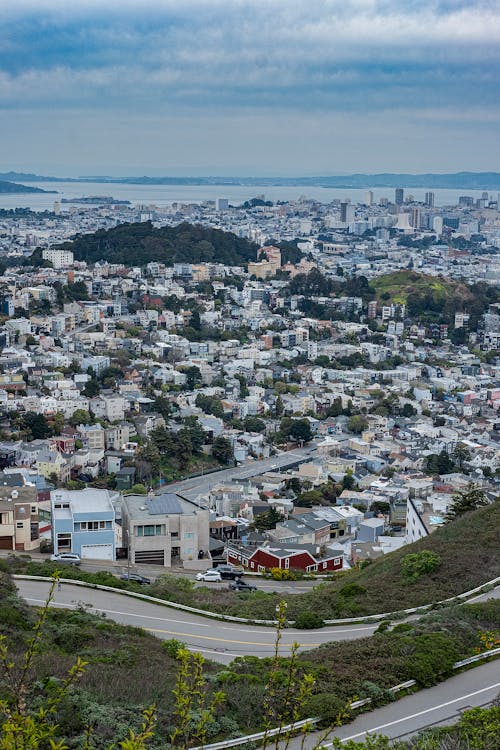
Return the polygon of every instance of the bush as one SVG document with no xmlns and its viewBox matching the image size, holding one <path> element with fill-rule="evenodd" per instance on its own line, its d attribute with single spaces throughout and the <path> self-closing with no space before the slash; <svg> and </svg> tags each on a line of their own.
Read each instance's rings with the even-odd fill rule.
<svg viewBox="0 0 500 750">
<path fill-rule="evenodd" d="M 295 620 L 295 627 L 299 629 L 315 629 L 324 627 L 324 622 L 322 618 L 314 612 L 309 612 L 305 611 L 298 614 Z"/>
<path fill-rule="evenodd" d="M 292 581 L 297 580 L 297 574 L 292 570 L 288 569 L 276 568 L 272 568 L 269 572 L 270 577 L 274 580 L 279 581 Z"/>
<path fill-rule="evenodd" d="M 180 650 L 186 648 L 186 644 L 184 642 L 174 638 L 163 641 L 161 645 L 162 649 L 172 658 L 176 659 Z"/>
<path fill-rule="evenodd" d="M 401 559 L 401 574 L 408 582 L 412 583 L 418 580 L 421 576 L 430 574 L 439 568 L 442 561 L 439 555 L 429 550 L 424 550 L 420 552 L 406 555 Z"/>
</svg>

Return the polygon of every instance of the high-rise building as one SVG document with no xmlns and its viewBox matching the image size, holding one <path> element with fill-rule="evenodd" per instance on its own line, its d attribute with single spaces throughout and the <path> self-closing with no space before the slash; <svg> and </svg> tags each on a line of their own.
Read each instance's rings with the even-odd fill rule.
<svg viewBox="0 0 500 750">
<path fill-rule="evenodd" d="M 369 190 L 365 192 L 365 199 L 364 201 L 366 206 L 372 206 L 373 204 L 374 196 L 373 191 Z"/>
<path fill-rule="evenodd" d="M 434 207 L 435 197 L 435 196 L 434 192 L 429 191 L 425 193 L 425 205 L 429 207 Z"/>
<path fill-rule="evenodd" d="M 396 188 L 395 191 L 395 204 L 398 205 L 402 205 L 404 201 L 404 189 L 402 188 Z"/>
<path fill-rule="evenodd" d="M 421 209 L 417 207 L 413 207 L 411 210 L 411 218 L 410 222 L 413 228 L 420 229 L 421 225 Z"/>
<path fill-rule="evenodd" d="M 228 210 L 229 206 L 229 200 L 226 198 L 218 198 L 216 202 L 216 209 L 217 211 L 221 211 Z"/>
<path fill-rule="evenodd" d="M 340 203 L 340 221 L 344 224 L 348 224 L 354 220 L 355 216 L 355 212 L 354 207 L 349 200 L 345 200 Z"/>
</svg>

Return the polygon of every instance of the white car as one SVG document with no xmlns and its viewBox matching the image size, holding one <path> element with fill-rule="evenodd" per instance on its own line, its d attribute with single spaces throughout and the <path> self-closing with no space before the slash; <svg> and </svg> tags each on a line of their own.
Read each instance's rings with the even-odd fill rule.
<svg viewBox="0 0 500 750">
<path fill-rule="evenodd" d="M 206 571 L 198 573 L 196 576 L 196 581 L 213 582 L 221 582 L 222 580 L 221 574 L 215 569 L 210 569 Z"/>
<path fill-rule="evenodd" d="M 79 566 L 81 564 L 81 560 L 79 555 L 75 553 L 66 552 L 51 554 L 50 560 L 54 562 L 58 562 L 62 564 L 66 564 Z"/>
</svg>

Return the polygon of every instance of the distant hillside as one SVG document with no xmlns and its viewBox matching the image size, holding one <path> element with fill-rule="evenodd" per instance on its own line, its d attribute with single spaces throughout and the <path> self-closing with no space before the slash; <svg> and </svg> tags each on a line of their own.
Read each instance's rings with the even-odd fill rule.
<svg viewBox="0 0 500 750">
<path fill-rule="evenodd" d="M 232 266 L 244 265 L 250 260 L 256 260 L 257 245 L 235 235 L 225 231 L 185 223 L 172 227 L 155 228 L 150 221 L 142 223 L 125 223 L 109 230 L 99 230 L 93 234 L 78 235 L 73 242 L 67 242 L 59 247 L 72 250 L 76 260 L 94 263 L 101 260 L 131 266 L 143 266 L 150 262 L 159 262 L 169 265 L 178 262 L 196 263 L 203 262 L 214 262 Z"/>
<path fill-rule="evenodd" d="M 465 301 L 472 300 L 473 296 L 470 290 L 465 284 L 455 281 L 404 270 L 380 276 L 370 281 L 370 286 L 375 290 L 377 298 L 380 302 L 389 301 L 407 304 L 410 295 L 416 295 L 429 294 L 436 298 L 444 301 L 458 296 Z"/>
<path fill-rule="evenodd" d="M 396 173 L 361 174 L 322 176 L 299 177 L 219 176 L 159 176 L 155 177 L 143 176 L 116 177 L 108 176 L 84 176 L 75 178 L 42 176 L 30 173 L 7 172 L 0 174 L 0 179 L 30 181 L 99 182 L 144 185 L 192 185 L 196 186 L 211 185 L 229 186 L 234 185 L 257 186 L 289 186 L 351 189 L 376 188 L 421 188 L 475 190 L 500 190 L 500 172 L 461 172 L 444 174 L 428 173 L 414 174 Z"/>
<path fill-rule="evenodd" d="M 0 193 L 6 194 L 29 193 L 52 193 L 58 191 L 47 191 L 40 188 L 37 188 L 13 182 L 2 180 L 0 180 Z"/>
<path fill-rule="evenodd" d="M 475 331 L 481 315 L 487 311 L 489 305 L 500 301 L 500 291 L 497 287 L 481 282 L 469 285 L 455 280 L 421 274 L 411 271 L 399 271 L 370 280 L 370 288 L 374 291 L 379 304 L 398 303 L 406 303 L 406 312 L 409 317 L 425 324 L 445 323 L 453 326 L 455 312 L 467 312 L 470 316 L 469 329 Z"/>
</svg>

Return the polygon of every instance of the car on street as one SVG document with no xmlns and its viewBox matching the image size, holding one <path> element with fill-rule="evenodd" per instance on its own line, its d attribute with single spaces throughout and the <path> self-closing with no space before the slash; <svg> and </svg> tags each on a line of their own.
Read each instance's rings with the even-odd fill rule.
<svg viewBox="0 0 500 750">
<path fill-rule="evenodd" d="M 150 579 L 137 573 L 130 572 L 132 573 L 125 573 L 120 576 L 120 580 L 135 582 L 142 585 L 146 585 L 151 583 Z"/>
<path fill-rule="evenodd" d="M 228 579 L 233 580 L 242 576 L 244 572 L 243 568 L 240 568 L 230 564 L 221 564 L 216 567 L 216 569 L 220 574 L 223 579 Z"/>
<path fill-rule="evenodd" d="M 213 582 L 221 582 L 222 578 L 220 573 L 215 569 L 210 569 L 204 572 L 199 572 L 196 576 L 196 581 Z"/>
<path fill-rule="evenodd" d="M 66 564 L 78 566 L 81 564 L 81 559 L 79 555 L 75 553 L 67 552 L 60 553 L 56 553 L 51 555 L 50 560 L 53 562 L 58 562 L 62 564 Z"/>
<path fill-rule="evenodd" d="M 249 592 L 258 591 L 256 586 L 238 578 L 229 584 L 229 588 L 237 592 Z"/>
</svg>

